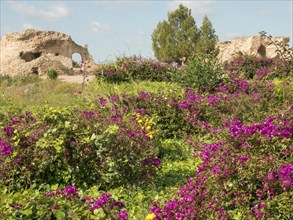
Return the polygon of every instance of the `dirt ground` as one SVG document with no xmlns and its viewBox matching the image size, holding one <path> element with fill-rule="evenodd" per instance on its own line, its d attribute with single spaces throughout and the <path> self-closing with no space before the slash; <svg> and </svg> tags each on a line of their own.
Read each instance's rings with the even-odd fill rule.
<svg viewBox="0 0 293 220">
<path fill-rule="evenodd" d="M 83 76 L 81 75 L 76 75 L 72 76 L 68 75 L 59 75 L 57 79 L 61 81 L 73 83 L 76 83 L 81 84 L 83 81 Z M 86 80 L 91 81 L 95 79 L 95 76 L 91 75 L 89 75 L 86 79 Z"/>
</svg>

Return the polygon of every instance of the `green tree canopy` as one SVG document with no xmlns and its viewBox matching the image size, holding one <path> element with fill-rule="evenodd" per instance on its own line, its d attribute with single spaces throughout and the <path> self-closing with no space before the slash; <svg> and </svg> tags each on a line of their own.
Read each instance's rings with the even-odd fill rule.
<svg viewBox="0 0 293 220">
<path fill-rule="evenodd" d="M 207 16 L 204 16 L 201 28 L 200 29 L 200 37 L 197 43 L 197 52 L 199 52 L 209 54 L 213 52 L 216 52 L 216 44 L 218 40 L 218 36 L 215 34 L 215 30 L 213 27 L 211 22 Z"/>
<path fill-rule="evenodd" d="M 194 19 L 191 14 L 191 10 L 181 4 L 180 4 L 178 8 L 174 11 L 168 13 L 168 17 L 167 21 L 159 22 L 152 35 L 152 46 L 154 53 L 155 57 L 159 60 L 167 62 L 176 62 L 180 64 L 182 63 L 182 60 L 188 59 L 195 54 L 198 49 L 199 52 L 210 53 L 215 47 L 215 43 L 218 38 L 217 37 L 210 21 L 206 16 L 204 17 L 203 24 L 200 30 L 197 28 L 196 23 Z M 199 41 L 201 43 L 197 45 Z"/>
<path fill-rule="evenodd" d="M 169 62 L 176 61 L 174 62 L 180 63 L 181 58 L 189 58 L 195 49 L 196 43 L 199 37 L 199 30 L 198 30 L 194 19 L 191 15 L 191 10 L 181 4 L 177 10 L 168 13 L 168 21 L 159 22 L 157 26 L 152 35 L 152 45 L 154 53 L 156 58 L 162 61 Z"/>
</svg>

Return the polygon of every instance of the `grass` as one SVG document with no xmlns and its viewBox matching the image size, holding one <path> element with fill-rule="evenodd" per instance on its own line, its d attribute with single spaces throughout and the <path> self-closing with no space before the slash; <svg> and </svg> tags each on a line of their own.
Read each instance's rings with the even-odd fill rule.
<svg viewBox="0 0 293 220">
<path fill-rule="evenodd" d="M 115 84 L 105 82 L 101 80 L 99 81 L 95 80 L 84 87 L 83 94 L 80 94 L 81 86 L 80 84 L 69 83 L 56 80 L 44 79 L 34 76 L 12 78 L 0 76 L 0 95 L 1 93 L 0 101 L 2 108 L 6 105 L 10 106 L 12 103 L 17 104 L 18 107 L 23 110 L 35 107 L 35 106 L 46 105 L 54 107 L 61 106 L 70 106 L 80 104 L 86 100 L 95 98 L 98 94 L 104 96 L 118 94 L 127 94 L 132 95 L 136 94 L 140 91 L 144 91 L 159 94 L 165 94 L 165 95 L 177 93 L 181 90 L 176 84 L 163 82 L 154 82 L 146 81 Z"/>
</svg>

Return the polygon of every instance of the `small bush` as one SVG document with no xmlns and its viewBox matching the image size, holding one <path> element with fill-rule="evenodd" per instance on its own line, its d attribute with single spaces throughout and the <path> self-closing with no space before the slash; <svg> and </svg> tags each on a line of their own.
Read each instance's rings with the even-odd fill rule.
<svg viewBox="0 0 293 220">
<path fill-rule="evenodd" d="M 48 71 L 48 77 L 53 80 L 56 80 L 58 76 L 58 72 L 55 70 L 52 70 Z"/>
<path fill-rule="evenodd" d="M 268 58 L 245 57 L 240 57 L 235 59 L 227 64 L 226 69 L 231 73 L 229 74 L 240 76 L 246 79 L 253 79 L 257 71 L 261 70 L 263 68 L 268 68 L 272 66 L 273 64 L 273 60 Z"/>
<path fill-rule="evenodd" d="M 181 73 L 176 73 L 178 74 L 174 76 L 173 80 L 178 83 L 182 86 L 192 88 L 190 87 L 197 88 L 199 91 L 204 90 L 212 90 L 221 82 L 223 74 L 224 73 L 222 67 L 217 58 L 212 55 L 202 54 L 203 55 L 198 55 L 191 60 L 187 64 Z"/>
<path fill-rule="evenodd" d="M 98 78 L 102 77 L 109 82 L 124 82 L 133 80 L 137 81 L 142 80 L 159 81 L 170 81 L 172 74 L 176 71 L 176 67 L 172 65 L 155 60 L 151 59 L 147 59 L 140 56 L 135 56 L 131 57 L 124 57 L 118 58 L 116 62 L 104 65 L 100 67 L 95 73 Z"/>
<path fill-rule="evenodd" d="M 279 78 L 290 76 L 292 76 L 293 72 L 293 62 L 292 60 L 284 62 L 284 60 L 277 58 L 273 59 L 267 58 L 245 57 L 239 57 L 228 63 L 225 68 L 230 76 L 236 77 L 240 77 L 248 80 L 252 79 L 256 77 L 259 79 L 264 77 L 268 79 Z"/>
</svg>

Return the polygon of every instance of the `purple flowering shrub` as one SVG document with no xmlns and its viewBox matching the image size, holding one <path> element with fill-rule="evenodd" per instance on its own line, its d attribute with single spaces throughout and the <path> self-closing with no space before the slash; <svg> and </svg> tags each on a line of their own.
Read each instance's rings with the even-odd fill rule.
<svg viewBox="0 0 293 220">
<path fill-rule="evenodd" d="M 4 128 L 1 132 L 0 145 L 1 155 L 0 176 L 3 181 L 0 185 L 8 185 L 12 187 L 28 187 L 35 183 L 63 184 L 88 185 L 99 184 L 101 188 L 108 188 L 127 183 L 146 183 L 159 171 L 160 165 L 160 159 L 155 156 L 157 153 L 153 140 L 149 134 L 150 131 L 142 127 L 137 121 L 134 115 L 124 115 L 114 111 L 114 108 L 98 108 L 94 110 L 81 110 L 67 108 L 57 109 L 50 108 L 43 110 L 42 114 L 33 116 L 29 113 L 13 118 Z"/>
<path fill-rule="evenodd" d="M 189 179 L 187 184 L 179 190 L 178 197 L 163 204 L 154 203 L 151 211 L 157 216 L 156 219 L 232 219 L 236 216 L 252 218 L 266 218 L 281 216 L 279 220 L 292 213 L 293 165 L 293 144 L 292 139 L 293 135 L 293 125 L 292 110 L 288 110 L 282 114 L 267 117 L 266 120 L 256 123 L 248 124 L 244 124 L 238 119 L 234 118 L 224 123 L 222 127 L 214 132 L 213 141 L 206 142 L 204 141 L 194 140 L 193 144 L 195 148 L 195 157 L 200 157 L 202 163 L 199 167 L 194 177 Z M 277 198 L 281 198 L 289 203 L 282 202 L 283 213 L 278 211 Z"/>
<path fill-rule="evenodd" d="M 134 80 L 139 80 L 162 81 L 170 81 L 172 74 L 176 72 L 176 67 L 172 65 L 165 63 L 157 61 L 158 60 L 144 58 L 140 56 L 133 56 L 129 57 L 121 57 L 116 59 L 115 63 L 105 64 L 100 67 L 96 70 L 95 74 L 98 78 L 102 77 L 105 80 L 109 82 L 122 82 Z"/>
<path fill-rule="evenodd" d="M 117 201 L 114 199 L 110 197 L 113 196 L 109 193 L 104 193 L 97 199 L 93 198 L 95 197 L 88 196 L 82 199 L 83 202 L 88 206 L 90 211 L 100 217 L 100 219 L 109 219 L 107 218 L 114 219 L 128 219 L 128 215 L 126 210 L 124 209 L 125 207 L 124 203 L 121 201 Z M 97 211 L 102 211 L 98 213 Z"/>
<path fill-rule="evenodd" d="M 135 114 L 141 114 L 142 116 L 155 117 L 156 119 L 156 124 L 155 126 L 158 131 L 157 136 L 162 139 L 178 137 L 182 137 L 189 133 L 193 130 L 192 126 L 184 119 L 184 115 L 177 104 L 180 99 L 179 94 L 173 94 L 167 95 L 155 94 L 141 91 L 136 95 L 127 95 L 123 94 L 112 96 L 106 97 L 98 97 L 95 102 L 98 107 L 104 109 L 109 108 L 113 111 L 119 111 L 119 114 L 122 114 L 126 112 L 131 112 Z"/>
<path fill-rule="evenodd" d="M 246 79 L 253 79 L 257 71 L 258 71 L 265 68 L 271 68 L 273 64 L 273 60 L 268 58 L 245 57 L 239 57 L 229 62 L 226 66 L 227 71 L 231 74 L 240 76 Z"/>
<path fill-rule="evenodd" d="M 49 190 L 45 186 L 45 192 L 34 189 L 28 189 L 21 194 L 17 193 L 6 194 L 0 191 L 3 201 L 0 201 L 0 217 L 4 219 L 14 218 L 29 219 L 111 219 L 115 220 L 120 219 L 128 219 L 128 214 L 122 201 L 113 198 L 111 194 L 105 193 L 99 196 L 96 195 L 96 191 L 90 190 L 88 195 L 78 189 L 74 186 L 68 185 L 62 188 L 58 188 L 56 184 Z M 94 192 L 95 196 L 91 196 Z"/>
<path fill-rule="evenodd" d="M 266 58 L 244 57 L 239 57 L 228 63 L 225 67 L 229 74 L 233 75 L 240 76 L 245 79 L 252 79 L 256 77 L 265 77 L 271 79 L 277 77 L 286 77 L 293 74 L 293 61 L 291 60 L 287 62 L 285 62 L 281 59 L 277 58 L 274 59 Z"/>
</svg>

